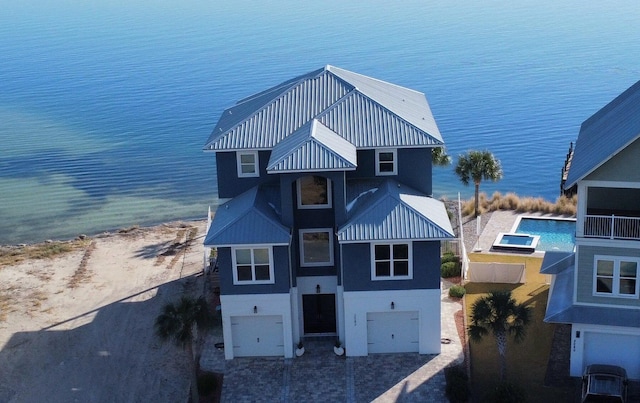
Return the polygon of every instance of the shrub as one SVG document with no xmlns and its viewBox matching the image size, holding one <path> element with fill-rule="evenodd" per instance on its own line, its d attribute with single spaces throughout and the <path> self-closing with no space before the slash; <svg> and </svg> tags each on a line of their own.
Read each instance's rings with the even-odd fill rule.
<svg viewBox="0 0 640 403">
<path fill-rule="evenodd" d="M 459 285 L 454 285 L 450 287 L 449 292 L 449 296 L 453 298 L 461 298 L 466 294 L 466 290 L 463 286 Z"/>
<path fill-rule="evenodd" d="M 443 254 L 441 258 L 441 263 L 451 262 L 455 262 L 459 263 L 461 259 L 452 252 L 447 252 Z"/>
<path fill-rule="evenodd" d="M 203 372 L 198 376 L 197 383 L 198 390 L 200 395 L 204 396 L 208 396 L 212 394 L 217 389 L 218 385 L 218 381 L 217 377 L 214 373 L 210 372 Z"/>
<path fill-rule="evenodd" d="M 513 193 L 508 193 L 504 196 L 499 192 L 494 192 L 490 200 L 485 193 L 479 193 L 479 210 L 481 214 L 488 211 L 507 210 L 513 210 L 519 212 L 536 212 L 553 214 L 576 215 L 577 195 L 571 197 L 561 196 L 554 202 L 550 202 L 540 197 L 520 197 Z M 468 216 L 474 214 L 474 197 L 463 202 L 462 211 L 463 215 Z"/>
<path fill-rule="evenodd" d="M 444 278 L 448 278 L 453 277 L 460 276 L 461 272 L 460 262 L 453 261 L 451 262 L 446 262 L 441 265 L 441 276 Z"/>
<path fill-rule="evenodd" d="M 469 399 L 470 390 L 468 377 L 462 366 L 452 366 L 445 368 L 444 372 L 446 381 L 446 395 L 451 403 L 458 403 L 467 402 Z"/>
<path fill-rule="evenodd" d="M 525 389 L 518 385 L 508 382 L 502 382 L 484 396 L 483 402 L 500 403 L 521 403 L 526 401 L 526 394 Z"/>
</svg>

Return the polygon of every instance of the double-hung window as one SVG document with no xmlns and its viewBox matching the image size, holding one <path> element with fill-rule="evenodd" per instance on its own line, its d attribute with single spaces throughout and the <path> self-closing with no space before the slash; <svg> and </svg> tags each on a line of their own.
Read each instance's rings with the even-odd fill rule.
<svg viewBox="0 0 640 403">
<path fill-rule="evenodd" d="M 258 155 L 257 151 L 240 151 L 236 153 L 237 161 L 237 173 L 239 178 L 244 177 L 259 177 Z"/>
<path fill-rule="evenodd" d="M 372 244 L 371 250 L 372 258 L 372 280 L 412 279 L 412 259 L 411 244 L 407 243 L 393 243 L 391 244 Z"/>
<path fill-rule="evenodd" d="M 596 255 L 594 259 L 594 295 L 636 298 L 639 296 L 638 270 L 640 259 L 627 257 L 611 256 L 600 256 Z"/>
<path fill-rule="evenodd" d="M 245 284 L 269 284 L 274 283 L 272 248 L 266 247 L 237 247 L 232 249 L 233 276 L 234 284 L 238 285 Z"/>
<path fill-rule="evenodd" d="M 377 149 L 375 152 L 376 175 L 380 176 L 389 175 L 397 175 L 397 149 Z"/>
<path fill-rule="evenodd" d="M 334 262 L 333 257 L 333 237 L 331 228 L 321 228 L 317 229 L 301 229 L 299 233 L 300 257 L 300 263 L 302 267 L 325 266 L 332 266 Z"/>
</svg>

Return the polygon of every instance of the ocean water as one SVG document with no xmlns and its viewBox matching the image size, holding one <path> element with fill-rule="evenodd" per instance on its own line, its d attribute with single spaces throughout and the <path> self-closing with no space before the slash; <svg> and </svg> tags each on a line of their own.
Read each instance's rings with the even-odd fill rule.
<svg viewBox="0 0 640 403">
<path fill-rule="evenodd" d="M 331 64 L 424 92 L 455 163 L 456 155 L 472 149 L 489 149 L 501 160 L 505 178 L 497 183 L 482 183 L 481 192 L 512 192 L 554 200 L 558 196 L 560 171 L 570 142 L 576 140 L 580 123 L 640 78 L 640 9 L 635 0 L 623 0 L 610 3 L 575 1 L 452 1 L 448 2 L 336 1 L 177 1 L 171 0 L 83 2 L 77 0 L 0 2 L 0 243 L 7 244 L 96 233 L 137 224 L 146 225 L 174 219 L 204 218 L 209 205 L 216 206 L 215 158 L 201 149 L 222 111 L 240 99 L 295 76 Z M 470 197 L 474 189 L 462 186 L 450 167 L 434 169 L 434 197 Z"/>
</svg>

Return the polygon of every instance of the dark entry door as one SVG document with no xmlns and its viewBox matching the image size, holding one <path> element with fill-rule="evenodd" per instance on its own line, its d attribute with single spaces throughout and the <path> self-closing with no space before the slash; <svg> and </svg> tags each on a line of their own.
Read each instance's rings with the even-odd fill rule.
<svg viewBox="0 0 640 403">
<path fill-rule="evenodd" d="M 321 333 L 336 333 L 335 294 L 309 294 L 303 296 L 303 308 L 304 330 L 304 334 Z"/>
</svg>

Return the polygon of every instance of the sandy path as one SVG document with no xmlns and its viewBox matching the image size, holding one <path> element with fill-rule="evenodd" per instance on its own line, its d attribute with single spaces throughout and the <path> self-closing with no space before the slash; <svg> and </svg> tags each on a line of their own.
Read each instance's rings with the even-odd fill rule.
<svg viewBox="0 0 640 403">
<path fill-rule="evenodd" d="M 9 302 L 0 315 L 0 402 L 135 402 L 139 401 L 182 402 L 186 400 L 189 375 L 183 352 L 171 344 L 161 344 L 153 333 L 153 323 L 162 306 L 169 301 L 174 301 L 184 292 L 201 292 L 202 283 L 197 276 L 202 270 L 203 253 L 202 240 L 205 222 L 177 223 L 94 238 L 91 247 L 49 260 L 31 260 L 12 266 L 0 268 L 0 295 L 9 296 Z"/>
</svg>

